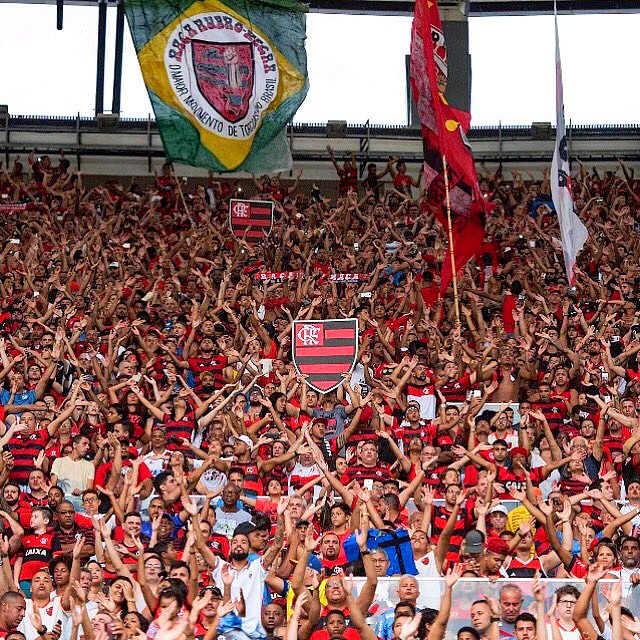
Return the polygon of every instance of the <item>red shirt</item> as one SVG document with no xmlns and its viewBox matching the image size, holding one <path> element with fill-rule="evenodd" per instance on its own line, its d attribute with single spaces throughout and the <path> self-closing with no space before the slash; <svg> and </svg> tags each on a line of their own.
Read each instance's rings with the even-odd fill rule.
<svg viewBox="0 0 640 640">
<path fill-rule="evenodd" d="M 94 487 L 105 487 L 107 482 L 108 477 L 112 467 L 112 463 L 108 462 L 100 465 L 96 470 L 94 481 Z M 138 474 L 137 483 L 139 484 L 145 480 L 153 477 L 149 469 L 145 463 L 140 463 L 138 470 Z M 130 460 L 122 460 L 122 471 L 124 474 L 124 468 L 133 466 Z"/>
</svg>

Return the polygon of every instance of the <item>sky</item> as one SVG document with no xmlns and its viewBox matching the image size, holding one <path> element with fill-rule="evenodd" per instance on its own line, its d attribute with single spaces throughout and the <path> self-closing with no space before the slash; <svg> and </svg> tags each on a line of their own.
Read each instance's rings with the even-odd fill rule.
<svg viewBox="0 0 640 640">
<path fill-rule="evenodd" d="M 330 119 L 358 123 L 401 125 L 407 120 L 405 63 L 410 41 L 410 18 L 309 14 L 307 26 L 307 48 L 310 91 L 295 120 L 299 122 L 325 122 Z M 11 114 L 36 115 L 94 115 L 97 9 L 90 7 L 65 7 L 64 30 L 55 30 L 55 6 L 0 3 L 0 104 L 7 104 Z M 472 125 L 517 124 L 554 120 L 554 75 L 553 20 L 551 16 L 471 18 L 470 23 L 470 50 L 472 58 Z M 610 15 L 560 16 L 560 32 L 564 72 L 566 118 L 574 124 L 624 124 L 640 122 L 640 87 L 634 71 L 640 58 L 640 14 Z M 127 28 L 123 71 L 122 116 L 146 118 L 151 109 Z M 109 110 L 111 103 L 115 10 L 109 10 L 105 108 Z"/>
</svg>

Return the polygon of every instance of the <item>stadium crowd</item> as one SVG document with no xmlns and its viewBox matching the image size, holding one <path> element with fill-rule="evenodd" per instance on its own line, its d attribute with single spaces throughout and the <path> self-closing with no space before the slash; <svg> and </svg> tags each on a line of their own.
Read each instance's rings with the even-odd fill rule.
<svg viewBox="0 0 640 640">
<path fill-rule="evenodd" d="M 361 181 L 354 158 L 337 159 L 328 148 L 337 173 L 338 199 L 327 198 L 316 185 L 285 184 L 277 177 L 255 177 L 253 190 L 212 177 L 190 190 L 166 165 L 149 185 L 111 181 L 89 189 L 63 156 L 57 163 L 33 153 L 0 174 L 0 382 L 0 522 L 0 637 L 8 640 L 229 639 L 393 640 L 501 640 L 631 640 L 640 629 L 631 603 L 640 580 L 640 363 L 640 184 L 624 163 L 603 175 L 580 166 L 572 182 L 577 211 L 591 233 L 572 287 L 567 285 L 547 174 L 541 180 L 517 172 L 484 176 L 480 187 L 492 206 L 482 249 L 459 276 L 460 323 L 450 291 L 441 297 L 439 273 L 447 254 L 445 235 L 422 200 L 421 175 L 411 177 L 402 159 L 391 158 L 383 170 L 370 163 Z M 334 392 L 319 395 L 291 364 L 291 324 L 294 320 L 358 317 L 358 362 Z M 275 202 L 274 228 L 259 244 L 231 234 L 228 224 L 229 197 L 241 195 Z"/>
</svg>

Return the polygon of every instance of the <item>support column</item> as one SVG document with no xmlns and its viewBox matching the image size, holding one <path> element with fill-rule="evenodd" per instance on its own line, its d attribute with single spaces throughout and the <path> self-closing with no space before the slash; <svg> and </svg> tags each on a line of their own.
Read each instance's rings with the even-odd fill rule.
<svg viewBox="0 0 640 640">
<path fill-rule="evenodd" d="M 98 11 L 98 35 L 97 54 L 96 77 L 95 116 L 104 112 L 104 91 L 105 69 L 106 41 L 107 17 L 107 5 L 106 0 L 99 0 Z"/>
<path fill-rule="evenodd" d="M 112 113 L 119 115 L 121 107 L 122 68 L 123 60 L 124 17 L 125 18 L 123 1 L 119 1 L 117 6 L 115 47 L 114 72 L 112 102 Z"/>
<path fill-rule="evenodd" d="M 449 80 L 446 93 L 447 100 L 452 107 L 468 112 L 471 108 L 471 59 L 469 51 L 469 31 L 468 18 L 457 8 L 441 9 L 441 15 L 443 30 L 447 47 Z"/>
</svg>

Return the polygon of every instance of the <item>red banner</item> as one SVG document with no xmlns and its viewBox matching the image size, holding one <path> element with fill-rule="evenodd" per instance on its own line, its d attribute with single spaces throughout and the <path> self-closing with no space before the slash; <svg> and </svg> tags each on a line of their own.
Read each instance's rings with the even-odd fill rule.
<svg viewBox="0 0 640 640">
<path fill-rule="evenodd" d="M 484 236 L 484 214 L 486 210 L 484 199 L 479 189 L 473 156 L 466 136 L 470 123 L 470 114 L 451 108 L 444 96 L 448 80 L 447 54 L 438 7 L 436 0 L 416 0 L 412 32 L 410 77 L 412 90 L 421 122 L 425 156 L 425 184 L 426 202 L 444 228 L 448 230 L 443 157 L 446 158 L 449 186 L 456 271 L 460 270 L 481 246 Z M 447 253 L 441 276 L 441 292 L 445 291 L 452 279 L 450 258 Z"/>
</svg>

